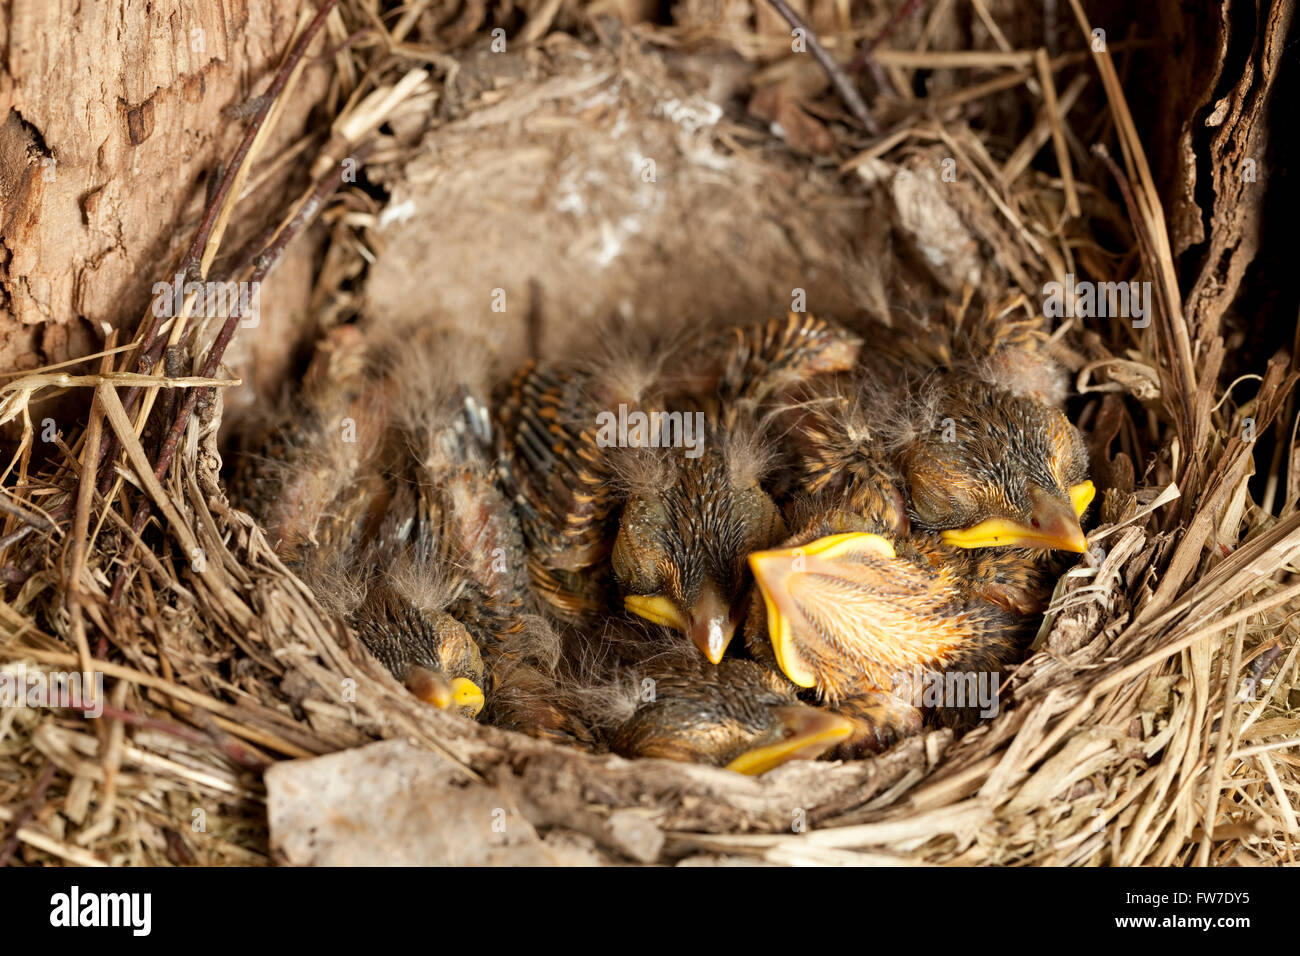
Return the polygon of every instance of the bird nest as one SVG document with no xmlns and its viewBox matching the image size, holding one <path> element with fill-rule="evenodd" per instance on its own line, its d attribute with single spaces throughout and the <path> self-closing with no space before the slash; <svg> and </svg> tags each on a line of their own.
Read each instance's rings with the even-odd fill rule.
<svg viewBox="0 0 1300 956">
<path fill-rule="evenodd" d="M 341 323 L 440 322 L 475 331 L 502 371 L 527 355 L 579 351 L 610 314 L 648 326 L 682 314 L 741 321 L 794 310 L 885 324 L 900 312 L 960 324 L 982 308 L 1022 316 L 1052 309 L 1053 282 L 1142 282 L 1144 310 L 1117 315 L 1066 309 L 1052 318 L 1051 350 L 1075 378 L 1070 413 L 1088 440 L 1101 508 L 1088 555 L 1061 578 L 1032 650 L 1004 687 L 1001 712 L 969 732 L 929 731 L 858 762 L 792 762 L 756 778 L 705 766 L 586 753 L 433 710 L 407 693 L 274 553 L 262 528 L 227 497 L 222 465 L 255 403 L 280 387 L 258 349 L 276 349 L 236 301 L 207 316 L 183 289 L 174 319 L 151 306 L 136 333 L 75 364 L 11 375 L 0 393 L 3 420 L 21 429 L 5 479 L 0 662 L 30 690 L 52 672 L 102 674 L 102 695 L 75 686 L 59 706 L 0 709 L 0 858 L 30 863 L 501 862 L 710 862 L 1205 865 L 1294 860 L 1300 775 L 1296 675 L 1300 521 L 1294 368 L 1248 311 L 1232 308 L 1259 234 L 1240 160 L 1258 145 L 1284 15 L 1257 24 L 1259 67 L 1212 110 L 1211 134 L 1175 135 L 1206 118 L 1213 84 L 1183 96 L 1184 116 L 1135 116 L 1124 90 L 1184 75 L 1147 26 L 1099 33 L 1078 5 L 1047 25 L 1037 5 L 976 0 L 970 4 L 812 4 L 792 32 L 779 4 L 686 0 L 666 23 L 631 2 L 408 3 L 377 19 L 372 4 L 346 0 L 305 18 L 279 69 L 238 120 L 249 128 L 239 152 L 214 175 L 202 217 L 176 239 L 172 275 L 262 282 L 294 243 L 319 243 L 306 322 L 278 336 L 308 343 Z M 331 74 L 310 127 L 299 142 L 271 153 L 268 136 L 308 65 Z M 73 403 L 82 425 L 42 437 L 42 402 Z M 265 185 L 275 173 L 298 185 L 278 210 Z M 1171 155 L 1148 156 L 1150 136 Z"/>
</svg>

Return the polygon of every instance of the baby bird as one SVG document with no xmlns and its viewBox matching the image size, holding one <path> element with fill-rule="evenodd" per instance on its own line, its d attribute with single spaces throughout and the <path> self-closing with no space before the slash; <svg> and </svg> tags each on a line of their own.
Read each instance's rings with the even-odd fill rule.
<svg viewBox="0 0 1300 956">
<path fill-rule="evenodd" d="M 1088 545 L 1079 521 L 1094 496 L 1084 441 L 1059 407 L 1065 396 L 1064 372 L 1048 353 L 1041 318 L 1016 318 L 992 307 L 970 322 L 924 323 L 900 317 L 897 329 L 880 329 L 865 371 L 872 385 L 865 399 L 874 410 L 880 439 L 903 478 L 912 521 L 917 528 L 940 533 L 944 541 L 959 548 L 1012 547 L 1084 553 Z"/>
<path fill-rule="evenodd" d="M 231 485 L 232 495 L 259 518 L 278 554 L 293 561 L 310 547 L 336 554 L 345 552 L 359 540 L 371 511 L 367 504 L 377 493 L 381 502 L 385 496 L 373 467 L 390 413 L 389 392 L 369 375 L 365 338 L 356 326 L 340 326 L 327 333 L 317 344 L 299 390 L 281 415 L 266 422 L 252 449 L 239 457 Z"/>
<path fill-rule="evenodd" d="M 628 345 L 628 353 L 593 364 L 554 368 L 529 363 L 515 377 L 499 411 L 503 471 L 521 512 L 533 584 L 554 608 L 567 615 L 592 618 L 616 600 L 630 613 L 685 635 L 712 664 L 721 660 L 743 616 L 747 581 L 745 555 L 778 541 L 785 534 L 779 511 L 762 484 L 768 456 L 758 408 L 774 395 L 808 377 L 848 367 L 857 357 L 857 340 L 827 324 L 805 316 L 793 316 L 686 347 L 654 342 Z"/>
<path fill-rule="evenodd" d="M 795 689 L 779 675 L 755 662 L 732 658 L 705 672 L 703 661 L 669 670 L 655 681 L 655 701 L 643 704 L 617 731 L 610 746 L 614 752 L 627 757 L 652 757 L 716 765 L 747 775 L 758 775 L 792 760 L 815 759 L 849 738 L 855 727 L 846 717 L 799 702 Z"/>
<path fill-rule="evenodd" d="M 926 411 L 909 424 L 914 430 L 896 455 L 910 500 L 912 520 L 919 529 L 939 532 L 945 542 L 960 548 L 1011 547 L 1085 552 L 1088 545 L 1079 521 L 1096 492 L 1088 476 L 1088 456 L 1082 437 L 1060 410 L 976 380 L 966 380 L 955 374 L 942 374 L 913 389 Z"/>
<path fill-rule="evenodd" d="M 475 718 L 484 707 L 487 670 L 478 646 L 461 622 L 444 611 L 427 611 L 417 608 L 412 596 L 386 583 L 377 583 L 368 590 L 362 603 L 354 608 L 349 616 L 355 633 L 371 653 L 419 699 L 439 709 L 452 710 L 464 717 Z"/>
<path fill-rule="evenodd" d="M 718 766 L 749 775 L 758 775 L 792 760 L 814 759 L 848 739 L 853 727 L 849 719 L 798 701 L 796 688 L 774 670 L 753 661 L 729 657 L 714 666 L 683 646 L 659 648 L 638 641 L 628 626 L 618 636 L 606 632 L 602 643 L 608 655 L 610 647 L 624 646 L 619 661 L 598 681 L 589 686 L 586 704 L 592 724 L 600 728 L 610 750 L 625 757 L 652 757 Z"/>
<path fill-rule="evenodd" d="M 1035 626 L 1032 617 L 1046 597 L 1046 579 L 1032 553 L 1016 550 L 962 551 L 947 545 L 936 535 L 914 528 L 899 488 L 901 483 L 869 427 L 866 409 L 853 398 L 835 392 L 799 408 L 802 455 L 795 484 L 806 493 L 787 504 L 787 518 L 795 533 L 779 548 L 753 553 L 748 559 L 758 586 L 746 625 L 746 644 L 757 661 L 771 660 L 798 686 L 814 690 L 818 698 L 853 722 L 852 736 L 836 750 L 842 758 L 878 751 L 921 728 L 925 713 L 951 726 L 969 724 L 979 709 L 942 694 L 927 700 L 926 690 L 967 675 L 985 684 L 1015 661 Z"/>
<path fill-rule="evenodd" d="M 856 747 L 872 752 L 920 729 L 923 710 L 932 711 L 941 723 L 958 726 L 973 723 L 973 699 L 957 701 L 942 696 L 927 704 L 924 689 L 949 674 L 987 683 L 1014 663 L 1033 630 L 1033 618 L 1011 612 L 977 592 L 952 563 L 934 561 L 913 538 L 890 539 L 860 528 L 868 524 L 852 513 L 835 511 L 823 514 L 799 531 L 783 548 L 753 554 L 750 559 L 763 605 L 755 608 L 747 641 L 757 659 L 765 657 L 767 644 L 779 667 L 797 686 L 815 689 L 820 700 L 854 718 Z"/>
<path fill-rule="evenodd" d="M 628 612 L 686 635 L 713 665 L 721 660 L 744 614 L 746 585 L 745 555 L 779 540 L 785 534 L 779 510 L 761 485 L 763 460 L 751 436 L 705 427 L 716 449 L 697 458 L 676 460 L 662 455 L 643 456 L 637 449 L 614 464 L 616 478 L 623 490 L 624 503 L 609 562 Z"/>
<path fill-rule="evenodd" d="M 509 650 L 511 636 L 518 632 L 527 584 L 521 533 L 507 501 L 497 486 L 490 457 L 487 413 L 473 397 L 484 373 L 465 366 L 466 345 L 429 328 L 406 329 L 368 341 L 357 328 L 344 327 L 327 336 L 314 357 L 296 408 L 270 445 L 273 454 L 252 462 L 248 504 L 260 515 L 272 541 L 329 610 L 348 622 L 364 646 L 421 700 L 473 718 L 485 707 L 494 661 Z"/>
</svg>

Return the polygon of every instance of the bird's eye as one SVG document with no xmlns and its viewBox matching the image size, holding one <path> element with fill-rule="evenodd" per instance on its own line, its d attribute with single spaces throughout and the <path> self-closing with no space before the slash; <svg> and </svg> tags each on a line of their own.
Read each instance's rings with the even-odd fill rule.
<svg viewBox="0 0 1300 956">
<path fill-rule="evenodd" d="M 668 519 L 667 511 L 660 499 L 638 495 L 627 503 L 620 520 L 619 529 L 611 555 L 611 564 L 616 578 L 623 591 L 628 594 L 649 595 L 661 592 L 666 584 L 663 569 L 662 538 Z"/>
<path fill-rule="evenodd" d="M 752 551 L 768 547 L 784 536 L 785 530 L 779 509 L 770 497 L 755 483 L 733 493 L 733 512 L 739 523 L 742 541 L 737 551 L 737 563 L 743 567 L 745 555 Z"/>
</svg>

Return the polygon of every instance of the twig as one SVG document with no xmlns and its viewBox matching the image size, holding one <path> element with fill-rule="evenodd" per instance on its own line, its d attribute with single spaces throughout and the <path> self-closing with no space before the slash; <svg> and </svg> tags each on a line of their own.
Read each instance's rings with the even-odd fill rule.
<svg viewBox="0 0 1300 956">
<path fill-rule="evenodd" d="M 784 0 L 768 0 L 771 4 L 792 27 L 803 31 L 809 50 L 824 70 L 841 99 L 849 110 L 870 135 L 878 136 L 881 130 L 872 117 L 865 103 L 850 78 L 822 45 L 815 32 Z"/>
<path fill-rule="evenodd" d="M 897 27 L 920 6 L 923 0 L 908 0 L 894 14 L 879 33 L 875 37 L 864 39 L 863 44 L 853 61 L 849 64 L 848 71 L 854 73 L 860 72 L 864 66 L 874 65 L 873 53 L 877 46 L 889 38 Z"/>
<path fill-rule="evenodd" d="M 1001 181 L 1005 187 L 1010 187 L 1029 166 L 1032 161 L 1051 136 L 1051 120 L 1045 113 L 1040 111 L 1040 115 L 1029 133 L 1016 148 L 1004 164 L 1001 171 Z M 1079 74 L 1069 85 L 1060 97 L 1056 113 L 1062 122 L 1076 103 L 1083 90 L 1090 80 L 1088 76 Z"/>
<path fill-rule="evenodd" d="M 254 258 L 254 268 L 249 279 L 250 285 L 261 283 L 278 262 L 289 242 L 322 210 L 325 200 L 343 184 L 344 168 L 340 163 L 319 180 L 295 213 L 265 249 Z M 189 421 L 200 398 L 207 393 L 207 389 L 192 389 L 187 391 L 185 399 L 162 443 L 153 474 L 159 484 L 165 479 Z M 240 303 L 236 301 L 208 352 L 201 377 L 213 379 L 241 317 Z M 142 501 L 132 523 L 132 532 L 140 535 L 152 511 L 147 499 Z M 109 600 L 114 603 L 120 598 L 128 569 L 124 566 L 118 571 Z M 354 158 L 363 159 L 373 148 L 368 144 L 351 151 Z"/>
<path fill-rule="evenodd" d="M 1103 144 L 1096 143 L 1091 150 L 1104 164 L 1115 180 L 1130 218 L 1144 264 L 1154 279 L 1158 279 L 1157 251 L 1128 178 L 1115 162 Z M 1182 413 L 1180 433 L 1189 443 L 1194 437 L 1194 412 L 1191 406 L 1191 394 L 1195 389 L 1195 382 L 1186 379 L 1184 366 L 1179 362 L 1173 334 L 1156 336 L 1164 349 L 1169 370 L 1175 378 L 1175 389 Z M 1163 326 L 1172 325 L 1171 305 L 1166 298 L 1164 284 L 1154 280 L 1153 285 Z"/>
<path fill-rule="evenodd" d="M 4 537 L 0 537 L 0 552 L 9 546 L 22 540 L 37 529 L 32 525 L 25 525 L 12 532 Z M 22 580 L 26 580 L 25 576 Z"/>
<path fill-rule="evenodd" d="M 372 32 L 374 28 L 370 26 L 365 26 L 356 30 L 336 45 L 326 50 L 320 57 L 323 60 L 327 60 L 332 59 L 340 53 L 356 44 L 361 38 Z"/>
<path fill-rule="evenodd" d="M 70 568 L 65 597 L 67 609 L 83 672 L 91 671 L 91 657 L 86 634 L 82 603 L 82 578 L 85 568 L 88 545 L 89 517 L 95 489 L 96 475 L 91 463 L 97 462 L 103 431 L 103 407 L 97 392 L 92 398 L 88 427 L 86 435 L 84 464 L 81 470 L 71 544 Z M 106 355 L 101 362 L 106 371 L 113 360 Z M 114 333 L 110 333 L 109 347 L 113 344 Z"/>
<path fill-rule="evenodd" d="M 1045 48 L 1040 48 L 1036 51 L 1035 64 L 1045 103 L 1045 110 L 1066 198 L 1066 208 L 1071 217 L 1078 218 L 1081 214 L 1081 208 L 1075 185 L 1069 151 L 1066 143 L 1063 123 L 1060 114 L 1060 108 L 1047 52 Z"/>
<path fill-rule="evenodd" d="M 1207 866 L 1217 824 L 1219 796 L 1222 788 L 1223 774 L 1230 739 L 1235 737 L 1233 729 L 1235 725 L 1234 714 L 1238 698 L 1232 693 L 1231 684 L 1240 667 L 1243 642 L 1248 622 L 1242 621 L 1236 626 L 1228 670 L 1224 677 L 1223 694 L 1223 712 L 1218 724 L 1218 732 L 1213 760 L 1210 766 L 1210 776 L 1205 804 L 1205 818 L 1202 825 L 1204 835 L 1198 849 L 1197 866 Z"/>
<path fill-rule="evenodd" d="M 291 74 L 339 0 L 326 0 L 309 24 L 261 98 L 261 102 L 232 158 L 226 167 L 217 187 L 212 193 L 197 232 L 182 261 L 184 271 L 198 273 L 202 256 L 222 205 L 274 103 L 286 85 Z M 156 362 L 161 352 L 162 343 L 157 336 L 159 321 L 151 304 L 148 314 L 149 324 L 141 338 L 138 371 L 148 373 Z M 123 397 L 123 404 L 129 410 L 135 396 L 129 393 Z"/>
<path fill-rule="evenodd" d="M 19 842 L 19 832 L 35 815 L 37 809 L 40 805 L 45 792 L 53 781 L 56 768 L 55 762 L 47 760 L 41 775 L 23 809 L 12 822 L 6 840 L 0 848 L 0 868 L 7 866 Z"/>
<path fill-rule="evenodd" d="M 321 178 L 292 218 L 265 249 L 254 258 L 255 266 L 248 283 L 255 286 L 263 282 L 282 256 L 289 242 L 322 210 L 325 200 L 343 184 L 344 168 L 341 164 L 334 167 L 329 174 Z M 165 477 L 189 419 L 201 395 L 206 394 L 204 388 L 187 391 L 186 399 L 164 442 L 154 474 L 161 480 Z M 241 317 L 240 303 L 236 301 L 208 353 L 200 377 L 213 379 Z M 369 146 L 352 150 L 353 158 L 362 159 L 371 151 Z"/>
<path fill-rule="evenodd" d="M 1160 195 L 1156 188 L 1140 135 L 1133 119 L 1110 50 L 1093 50 L 1094 62 L 1101 76 L 1126 164 L 1134 182 L 1134 194 L 1142 214 L 1141 220 L 1147 225 L 1153 255 L 1150 265 L 1152 282 L 1162 289 L 1167 324 L 1181 373 L 1184 395 L 1197 392 L 1197 372 L 1174 261 Z M 1091 26 L 1078 0 L 1069 0 L 1083 34 L 1091 41 Z M 1186 448 L 1200 448 L 1198 423 L 1193 419 L 1190 423 L 1191 429 L 1183 437 Z"/>
<path fill-rule="evenodd" d="M 277 711 L 261 708 L 260 721 L 275 728 L 271 730 L 244 728 L 236 722 L 249 719 L 244 709 L 165 678 L 126 666 L 102 660 L 95 662 L 95 671 L 109 678 L 123 679 L 165 695 L 171 707 L 175 708 L 177 700 L 192 708 L 200 708 L 214 715 L 224 715 L 231 725 L 223 728 L 234 735 L 241 736 L 291 757 L 301 758 L 319 755 L 323 751 L 309 748 L 315 741 L 307 736 L 291 718 Z M 76 655 L 65 651 L 45 650 L 38 647 L 25 647 L 22 654 L 40 663 L 74 667 L 78 663 Z"/>
<path fill-rule="evenodd" d="M 7 494 L 0 493 L 0 510 L 17 518 L 37 530 L 52 532 L 56 530 L 57 526 L 42 514 L 30 511 L 9 498 Z"/>
<path fill-rule="evenodd" d="M 187 280 L 193 276 L 201 277 L 203 255 L 226 199 L 272 107 L 338 0 L 326 0 L 304 31 L 298 42 L 275 75 L 232 158 L 220 176 L 217 187 L 209 190 L 207 204 L 198 229 L 181 262 L 180 270 Z M 142 374 L 150 373 L 161 355 L 166 340 L 158 336 L 162 318 L 156 314 L 157 298 L 150 303 L 145 320 L 146 324 L 139 336 L 137 371 Z M 93 469 L 96 474 L 119 450 L 113 437 L 109 436 Z M 123 404 L 128 413 L 132 410 L 143 388 L 136 386 L 127 390 L 123 397 Z M 107 495 L 109 490 L 106 484 L 101 484 L 100 493 Z M 171 296 L 170 288 L 159 296 Z"/>
<path fill-rule="evenodd" d="M 1243 681 L 1241 691 L 1243 697 L 1253 697 L 1260 682 L 1266 674 L 1281 656 L 1283 652 L 1282 640 L 1278 640 L 1251 664 L 1248 675 Z"/>
<path fill-rule="evenodd" d="M 244 768 L 260 772 L 274 762 L 245 748 L 232 738 L 223 740 L 218 729 L 206 732 L 174 722 L 143 715 L 105 703 L 88 703 L 83 700 L 72 700 L 69 708 L 87 713 L 94 712 L 105 718 L 118 721 L 145 729 L 160 732 L 194 744 L 218 748 L 234 762 Z M 195 708 L 195 713 L 204 713 Z"/>
</svg>

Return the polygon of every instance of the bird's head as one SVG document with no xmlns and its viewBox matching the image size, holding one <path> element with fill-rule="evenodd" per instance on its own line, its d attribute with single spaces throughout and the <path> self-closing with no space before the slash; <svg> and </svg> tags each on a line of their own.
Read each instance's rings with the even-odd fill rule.
<svg viewBox="0 0 1300 956">
<path fill-rule="evenodd" d="M 417 665 L 408 674 L 406 686 L 419 699 L 441 710 L 449 710 L 467 718 L 475 718 L 483 708 L 485 699 L 482 689 L 475 683 L 467 678 L 459 677 L 448 679 L 442 674 Z"/>
<path fill-rule="evenodd" d="M 1096 492 L 1088 476 L 1088 456 L 1082 437 L 1058 408 L 978 383 L 942 391 L 943 397 L 931 407 L 931 420 L 902 451 L 901 464 L 910 497 L 912 517 L 919 528 L 940 532 L 945 543 L 961 548 L 1014 547 L 1085 552 L 1088 545 L 1079 521 Z"/>
<path fill-rule="evenodd" d="M 448 710 L 469 718 L 475 718 L 484 707 L 485 697 L 483 689 L 486 673 L 478 646 L 464 626 L 445 612 L 430 615 L 421 637 L 427 641 L 428 655 L 421 655 L 407 672 L 404 683 L 415 696 L 438 709 Z"/>
<path fill-rule="evenodd" d="M 650 757 L 711 764 L 749 775 L 759 775 L 792 760 L 814 759 L 846 740 L 854 728 L 849 720 L 833 712 L 799 703 L 792 688 L 780 676 L 755 662 L 730 658 L 717 667 L 689 667 L 656 680 L 656 699 L 639 707 L 614 735 L 613 750 L 625 756 Z"/>
<path fill-rule="evenodd" d="M 651 622 L 669 627 L 686 635 L 712 663 L 720 662 L 744 613 L 746 584 L 745 556 L 782 538 L 784 530 L 779 510 L 751 472 L 728 466 L 729 456 L 717 450 L 706 451 L 698 459 L 673 458 L 654 486 L 643 486 L 625 502 L 610 560 L 627 610 Z"/>
<path fill-rule="evenodd" d="M 413 571 L 399 568 L 382 584 L 372 588 L 351 619 L 356 633 L 369 650 L 418 698 L 434 707 L 474 718 L 484 707 L 487 672 L 478 645 L 464 625 L 443 608 L 442 585 L 429 578 L 422 580 Z"/>
<path fill-rule="evenodd" d="M 790 761 L 815 759 L 850 737 L 854 729 L 852 721 L 830 711 L 796 703 L 765 708 L 765 718 L 757 728 L 749 729 L 742 750 L 725 764 L 726 769 L 748 775 L 758 775 Z"/>
</svg>

